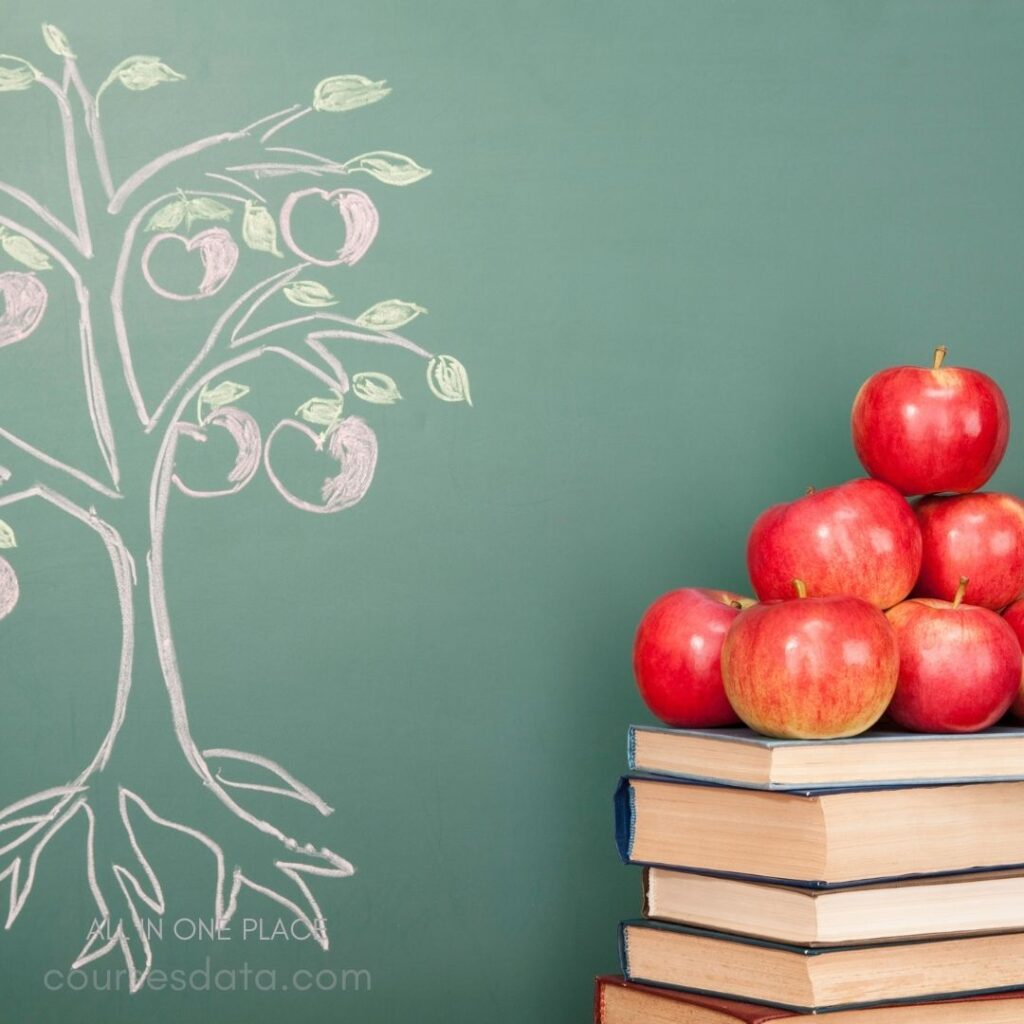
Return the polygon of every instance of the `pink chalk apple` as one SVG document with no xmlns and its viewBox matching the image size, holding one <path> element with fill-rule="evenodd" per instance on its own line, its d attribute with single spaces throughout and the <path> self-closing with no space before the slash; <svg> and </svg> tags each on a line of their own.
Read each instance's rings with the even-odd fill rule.
<svg viewBox="0 0 1024 1024">
<path fill-rule="evenodd" d="M 331 191 L 318 188 L 310 188 L 293 192 L 285 199 L 280 211 L 281 235 L 289 249 L 304 261 L 323 267 L 355 264 L 363 257 L 377 235 L 379 224 L 379 214 L 370 197 L 362 190 L 341 188 Z M 344 243 L 338 249 L 335 257 L 325 259 L 310 253 L 298 245 L 294 237 L 292 218 L 296 205 L 306 198 L 314 198 L 335 208 L 342 219 L 345 231 Z"/>
<path fill-rule="evenodd" d="M 228 231 L 219 227 L 213 227 L 198 233 L 190 238 L 176 233 L 164 232 L 155 235 L 148 243 L 142 253 L 142 269 L 145 279 L 152 290 L 160 296 L 177 301 L 188 301 L 208 298 L 221 290 L 233 274 L 239 258 L 238 246 Z M 182 245 L 187 253 L 198 252 L 203 266 L 203 276 L 196 292 L 189 294 L 176 293 L 164 288 L 155 281 L 150 268 L 150 261 L 157 247 L 170 241 Z"/>
<path fill-rule="evenodd" d="M 46 287 L 35 274 L 16 271 L 0 272 L 0 291 L 4 304 L 3 314 L 0 318 L 0 348 L 23 340 L 30 336 L 38 326 L 45 313 L 48 295 Z"/>
<path fill-rule="evenodd" d="M 18 578 L 13 568 L 7 560 L 0 556 L 0 620 L 6 618 L 17 604 L 20 592 Z"/>
</svg>

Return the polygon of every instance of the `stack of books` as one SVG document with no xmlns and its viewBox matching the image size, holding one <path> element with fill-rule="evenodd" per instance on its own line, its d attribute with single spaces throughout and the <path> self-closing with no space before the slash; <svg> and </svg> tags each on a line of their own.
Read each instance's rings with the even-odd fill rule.
<svg viewBox="0 0 1024 1024">
<path fill-rule="evenodd" d="M 617 843 L 625 862 L 644 866 L 644 917 L 620 925 L 622 975 L 597 979 L 595 1020 L 602 1024 L 748 1024 L 822 1014 L 833 1024 L 1022 1024 L 1024 1020 L 1024 728 L 995 728 L 979 734 L 933 736 L 875 731 L 846 741 L 767 740 L 745 729 L 678 730 L 633 726 L 629 736 L 629 769 L 615 797 Z"/>
</svg>

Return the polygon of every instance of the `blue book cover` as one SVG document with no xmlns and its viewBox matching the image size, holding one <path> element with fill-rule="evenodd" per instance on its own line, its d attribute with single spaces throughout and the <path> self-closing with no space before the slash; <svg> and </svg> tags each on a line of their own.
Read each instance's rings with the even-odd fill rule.
<svg viewBox="0 0 1024 1024">
<path fill-rule="evenodd" d="M 1024 781 L 1024 726 L 998 726 L 973 734 L 927 734 L 877 728 L 853 737 L 825 741 L 770 738 L 746 728 L 676 729 L 663 726 L 632 724 L 627 734 L 627 762 L 629 771 L 764 790 L 797 791 L 808 789 L 839 789 L 884 786 L 960 784 L 984 781 Z M 694 741 L 694 751 L 706 744 L 708 750 L 737 746 L 737 765 L 730 765 L 727 758 L 720 758 L 716 771 L 706 762 L 685 770 L 674 769 L 649 753 L 646 761 L 638 751 L 639 744 L 653 737 Z M 813 751 L 818 767 L 805 769 L 808 776 L 780 781 L 750 778 L 749 750 L 763 753 L 760 770 L 770 774 L 772 765 L 789 755 Z M 891 766 L 885 765 L 885 758 L 873 760 L 867 769 L 866 750 L 885 747 L 897 756 L 910 746 L 924 765 L 908 775 L 906 764 L 893 757 Z M 821 778 L 822 767 L 841 766 L 841 779 Z M 963 765 L 968 752 L 979 770 L 965 773 Z"/>
<path fill-rule="evenodd" d="M 685 864 L 638 858 L 634 856 L 637 816 L 634 782 L 652 782 L 662 786 L 684 786 L 724 792 L 744 792 L 753 797 L 751 790 L 707 781 L 674 779 L 644 773 L 631 773 L 620 778 L 613 798 L 616 844 L 620 857 L 626 864 L 682 870 L 699 874 L 771 883 L 810 889 L 838 889 L 932 875 L 952 877 L 996 870 L 1024 869 L 1024 860 L 1011 858 L 995 863 L 971 864 L 934 870 L 909 870 L 888 874 L 871 874 L 854 879 L 830 880 L 815 878 L 782 876 L 764 872 L 727 870 L 704 864 Z M 830 788 L 791 790 L 784 792 L 759 794 L 760 799 L 781 800 L 826 798 L 840 796 L 845 793 L 873 793 L 888 794 L 898 790 L 947 790 L 948 786 L 864 786 L 838 790 Z M 1024 802 L 1024 785 L 1018 799 L 1010 810 L 1014 810 L 1019 803 Z"/>
</svg>

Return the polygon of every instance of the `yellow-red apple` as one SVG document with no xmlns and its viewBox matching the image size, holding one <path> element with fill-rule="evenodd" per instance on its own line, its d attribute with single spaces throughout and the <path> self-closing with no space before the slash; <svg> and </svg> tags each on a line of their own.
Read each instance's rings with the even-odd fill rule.
<svg viewBox="0 0 1024 1024">
<path fill-rule="evenodd" d="M 895 635 L 884 614 L 866 600 L 851 596 L 807 597 L 801 580 L 793 580 L 798 597 L 759 604 L 737 614 L 723 648 L 722 667 L 725 692 L 740 718 L 751 728 L 768 736 L 803 739 L 826 739 L 857 735 L 872 726 L 884 712 L 896 687 L 899 664 Z"/>
</svg>

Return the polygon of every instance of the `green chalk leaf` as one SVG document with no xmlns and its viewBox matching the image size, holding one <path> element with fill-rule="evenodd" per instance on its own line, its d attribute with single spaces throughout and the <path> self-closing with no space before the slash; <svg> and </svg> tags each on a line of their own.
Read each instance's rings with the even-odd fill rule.
<svg viewBox="0 0 1024 1024">
<path fill-rule="evenodd" d="M 355 395 L 364 401 L 374 404 L 389 405 L 394 404 L 402 398 L 396 383 L 391 377 L 383 373 L 375 372 L 362 372 L 354 375 L 352 379 L 352 390 Z"/>
<path fill-rule="evenodd" d="M 396 299 L 391 299 L 380 302 L 366 310 L 355 319 L 360 326 L 382 330 L 396 329 L 410 322 L 418 316 L 427 312 L 425 308 L 414 303 Z"/>
<path fill-rule="evenodd" d="M 323 307 L 336 305 L 337 301 L 329 289 L 317 281 L 309 280 L 295 280 L 283 288 L 284 296 L 293 304 L 302 307 Z"/>
</svg>

